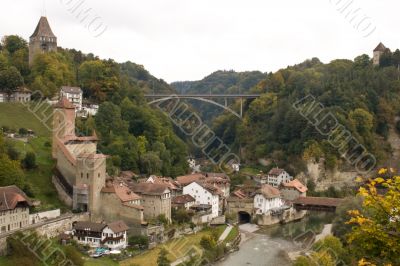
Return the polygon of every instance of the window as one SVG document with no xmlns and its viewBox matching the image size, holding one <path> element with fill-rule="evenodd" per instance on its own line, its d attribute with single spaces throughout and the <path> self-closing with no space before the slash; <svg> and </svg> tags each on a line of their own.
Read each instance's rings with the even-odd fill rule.
<svg viewBox="0 0 400 266">
<path fill-rule="evenodd" d="M 87 173 L 86 177 L 87 175 L 87 179 L 89 179 L 89 173 Z"/>
</svg>

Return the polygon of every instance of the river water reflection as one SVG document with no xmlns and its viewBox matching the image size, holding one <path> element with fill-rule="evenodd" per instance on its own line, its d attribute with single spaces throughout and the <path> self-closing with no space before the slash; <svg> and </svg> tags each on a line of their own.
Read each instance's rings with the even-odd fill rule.
<svg viewBox="0 0 400 266">
<path fill-rule="evenodd" d="M 295 244 L 293 240 L 298 238 L 306 233 L 315 232 L 316 235 L 321 231 L 324 225 L 331 223 L 334 217 L 334 213 L 320 213 L 312 212 L 302 220 L 298 222 L 264 228 L 256 232 L 255 237 L 247 241 L 241 246 L 239 251 L 231 254 L 230 256 L 223 261 L 217 264 L 219 266 L 243 266 L 247 265 L 260 266 L 280 266 L 291 265 L 290 260 L 286 257 L 286 252 L 299 250 L 299 246 Z"/>
</svg>

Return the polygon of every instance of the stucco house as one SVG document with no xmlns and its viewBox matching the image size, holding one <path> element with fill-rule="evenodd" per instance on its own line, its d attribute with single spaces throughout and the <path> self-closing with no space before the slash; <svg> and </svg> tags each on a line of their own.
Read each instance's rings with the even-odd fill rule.
<svg viewBox="0 0 400 266">
<path fill-rule="evenodd" d="M 266 177 L 266 183 L 274 187 L 278 187 L 282 184 L 280 183 L 285 183 L 289 182 L 294 178 L 288 174 L 284 169 L 278 168 L 272 168 L 269 172 Z"/>
<path fill-rule="evenodd" d="M 164 177 L 152 175 L 145 181 L 148 183 L 157 184 L 161 184 L 166 185 L 169 189 L 171 193 L 171 196 L 174 197 L 182 194 L 182 190 L 181 187 L 178 182 L 169 177 Z"/>
<path fill-rule="evenodd" d="M 81 88 L 79 87 L 62 86 L 60 90 L 60 98 L 66 98 L 73 104 L 76 109 L 76 111 L 80 111 L 82 109 L 83 93 Z"/>
<path fill-rule="evenodd" d="M 183 188 L 183 194 L 187 194 L 193 197 L 196 201 L 196 205 L 202 204 L 211 206 L 212 214 L 212 218 L 218 217 L 220 214 L 220 197 L 223 194 L 221 190 L 211 185 L 204 183 L 197 182 L 193 182 Z"/>
<path fill-rule="evenodd" d="M 73 224 L 73 228 L 72 232 L 74 240 L 83 245 L 88 245 L 91 247 L 104 247 L 110 250 L 118 250 L 126 248 L 128 243 L 127 232 L 129 228 L 123 221 L 116 221 L 108 224 L 103 223 L 83 222 L 77 222 Z"/>
<path fill-rule="evenodd" d="M 188 210 L 193 206 L 196 202 L 195 198 L 188 194 L 182 194 L 184 195 L 179 195 L 172 198 L 172 207 L 176 209 L 182 208 Z"/>
<path fill-rule="evenodd" d="M 256 211 L 256 214 L 267 214 L 271 211 L 278 209 L 284 206 L 284 202 L 281 198 L 281 195 L 279 190 L 267 184 L 263 184 L 259 190 L 255 193 L 254 200 L 254 207 Z"/>
</svg>

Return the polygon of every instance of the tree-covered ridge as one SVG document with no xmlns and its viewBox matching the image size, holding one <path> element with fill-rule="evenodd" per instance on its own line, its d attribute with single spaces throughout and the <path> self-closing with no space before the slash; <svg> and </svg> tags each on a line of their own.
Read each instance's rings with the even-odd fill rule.
<svg viewBox="0 0 400 266">
<path fill-rule="evenodd" d="M 224 114 L 214 120 L 214 128 L 226 142 L 234 145 L 238 150 L 241 146 L 242 157 L 249 161 L 254 161 L 259 158 L 273 159 L 275 163 L 288 167 L 297 172 L 304 167 L 304 162 L 311 157 L 317 158 L 324 157 L 327 167 L 333 169 L 341 163 L 339 152 L 330 145 L 325 137 L 318 133 L 316 129 L 304 119 L 292 105 L 299 100 L 310 94 L 336 117 L 339 123 L 345 126 L 360 143 L 381 162 L 391 156 L 391 149 L 387 141 L 390 127 L 395 125 L 395 117 L 399 115 L 400 109 L 398 103 L 400 99 L 400 73 L 398 68 L 393 65 L 378 67 L 374 67 L 368 55 L 361 55 L 353 60 L 335 60 L 327 64 L 323 64 L 316 58 L 294 66 L 271 73 L 250 91 L 261 93 L 261 97 L 246 105 L 247 110 L 243 122 L 238 122 L 229 114 Z"/>
<path fill-rule="evenodd" d="M 84 120 L 77 119 L 77 135 L 92 134 L 95 129 L 101 137 L 100 152 L 113 156 L 108 162 L 110 172 L 114 173 L 120 169 L 125 170 L 132 170 L 138 173 L 151 174 L 161 174 L 171 176 L 186 174 L 187 169 L 187 149 L 185 143 L 175 135 L 171 121 L 159 111 L 148 106 L 142 94 L 154 91 L 158 93 L 170 93 L 174 90 L 164 81 L 153 76 L 142 66 L 131 62 L 117 63 L 111 59 L 102 60 L 92 54 L 84 54 L 73 49 L 64 49 L 59 47 L 57 52 L 51 52 L 37 55 L 31 68 L 28 64 L 28 46 L 25 40 L 17 36 L 6 36 L 2 41 L 0 47 L 0 90 L 10 93 L 22 86 L 26 86 L 33 91 L 40 91 L 43 96 L 50 98 L 56 96 L 61 86 L 80 86 L 83 91 L 85 101 L 100 104 L 99 112 L 95 118 L 90 117 Z"/>
<path fill-rule="evenodd" d="M 19 36 L 12 35 L 4 37 L 0 45 L 0 90 L 14 90 L 18 87 L 25 85 L 33 91 L 41 91 L 45 97 L 53 97 L 58 91 L 61 86 L 65 85 L 82 87 L 85 97 L 95 102 L 102 102 L 113 97 L 139 97 L 142 93 L 151 91 L 162 92 L 172 92 L 173 90 L 166 82 L 153 76 L 142 66 L 129 61 L 124 63 L 118 63 L 111 59 L 103 60 L 92 54 L 85 54 L 74 49 L 64 49 L 59 47 L 57 52 L 53 52 L 37 55 L 34 60 L 32 67 L 29 69 L 28 60 L 29 51 L 27 42 Z"/>
<path fill-rule="evenodd" d="M 238 72 L 232 71 L 216 71 L 203 79 L 198 81 L 181 81 L 175 82 L 171 84 L 178 92 L 183 94 L 194 93 L 211 93 L 215 94 L 222 93 L 233 94 L 241 92 L 242 93 L 246 93 L 253 87 L 266 77 L 266 74 L 262 73 L 258 71 Z"/>
</svg>

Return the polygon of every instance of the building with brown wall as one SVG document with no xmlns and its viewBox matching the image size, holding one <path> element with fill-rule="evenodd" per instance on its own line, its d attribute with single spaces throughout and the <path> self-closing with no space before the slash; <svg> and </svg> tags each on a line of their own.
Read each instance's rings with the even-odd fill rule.
<svg viewBox="0 0 400 266">
<path fill-rule="evenodd" d="M 156 184 L 144 182 L 145 183 L 138 183 L 131 186 L 130 189 L 134 192 L 142 197 L 142 205 L 144 208 L 144 219 L 155 219 L 160 215 L 164 215 L 168 221 L 171 221 L 171 191 L 169 190 L 167 185 L 163 184 Z"/>
<path fill-rule="evenodd" d="M 29 225 L 29 211 L 30 203 L 25 193 L 16 186 L 12 185 L 14 186 L 0 187 L 0 233 L 11 231 L 25 227 Z"/>
</svg>

